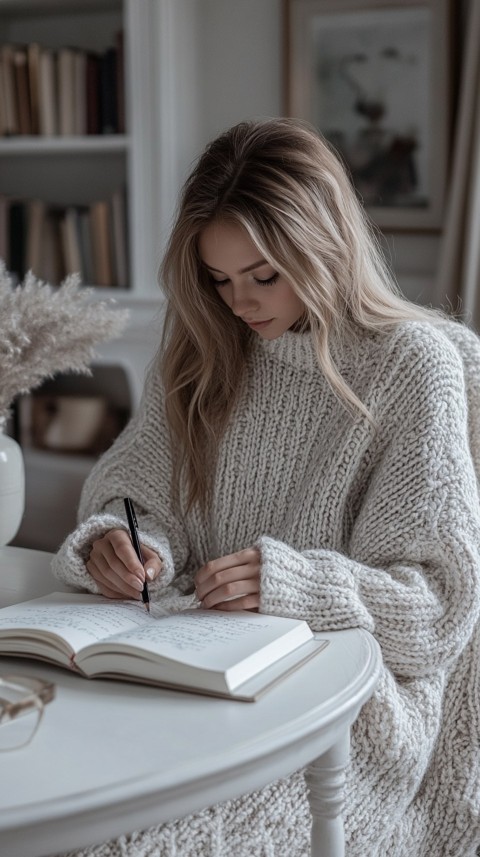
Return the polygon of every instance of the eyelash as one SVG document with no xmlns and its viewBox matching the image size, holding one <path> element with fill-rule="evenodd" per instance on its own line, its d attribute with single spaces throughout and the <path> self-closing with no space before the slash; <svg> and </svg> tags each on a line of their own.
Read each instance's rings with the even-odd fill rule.
<svg viewBox="0 0 480 857">
<path fill-rule="evenodd" d="M 254 277 L 255 282 L 259 285 L 263 286 L 267 286 L 272 285 L 277 281 L 279 275 L 280 274 L 276 273 L 270 277 L 264 280 L 258 279 Z"/>
<path fill-rule="evenodd" d="M 255 277 L 253 278 L 256 284 L 260 286 L 268 286 L 273 285 L 277 280 L 280 274 L 276 273 L 270 277 L 264 280 L 258 279 Z M 223 286 L 229 282 L 228 278 L 222 281 L 214 279 L 212 276 L 211 281 L 215 287 L 219 287 Z"/>
</svg>

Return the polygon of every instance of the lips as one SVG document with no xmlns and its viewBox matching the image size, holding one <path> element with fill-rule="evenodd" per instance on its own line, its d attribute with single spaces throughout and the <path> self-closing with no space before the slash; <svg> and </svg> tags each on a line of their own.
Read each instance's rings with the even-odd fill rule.
<svg viewBox="0 0 480 857">
<path fill-rule="evenodd" d="M 263 320 L 259 320 L 253 321 L 254 320 L 243 319 L 248 325 L 254 327 L 264 325 L 269 323 L 274 320 L 272 319 Z"/>
</svg>

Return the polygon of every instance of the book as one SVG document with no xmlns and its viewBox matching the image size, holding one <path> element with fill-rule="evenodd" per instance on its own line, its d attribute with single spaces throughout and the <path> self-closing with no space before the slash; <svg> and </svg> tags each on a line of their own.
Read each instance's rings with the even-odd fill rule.
<svg viewBox="0 0 480 857">
<path fill-rule="evenodd" d="M 27 45 L 27 58 L 30 98 L 31 117 L 30 115 L 32 134 L 39 134 L 40 130 L 39 105 L 39 87 L 40 65 L 40 55 L 41 49 L 38 43 L 34 42 Z"/>
<path fill-rule="evenodd" d="M 75 52 L 72 48 L 64 47 L 58 51 L 57 67 L 58 77 L 58 131 L 61 136 L 70 136 L 74 135 L 76 130 L 75 123 Z"/>
<path fill-rule="evenodd" d="M 92 241 L 90 225 L 90 214 L 88 208 L 84 207 L 79 207 L 79 233 L 80 253 L 82 265 L 81 269 L 82 275 L 82 282 L 86 285 L 91 284 L 95 282 Z"/>
<path fill-rule="evenodd" d="M 26 201 L 15 199 L 10 201 L 9 212 L 9 245 L 7 257 L 7 263 L 9 270 L 17 276 L 20 282 L 25 274 L 25 257 L 27 224 L 26 219 Z"/>
<path fill-rule="evenodd" d="M 41 135 L 48 136 L 55 136 L 58 132 L 58 115 L 57 92 L 56 69 L 56 57 L 53 51 L 42 48 L 40 53 L 39 72 L 39 130 Z"/>
<path fill-rule="evenodd" d="M 110 214 L 108 201 L 102 200 L 93 203 L 90 207 L 90 220 L 94 270 L 95 276 L 95 285 L 111 287 L 113 282 L 111 242 Z"/>
<path fill-rule="evenodd" d="M 313 657 L 327 645 L 327 641 L 317 639 L 305 621 L 244 611 L 228 612 L 198 608 L 166 615 L 160 604 L 151 603 L 151 613 L 145 612 L 142 605 L 135 601 L 117 601 L 90 594 L 53 593 L 0 610 L 0 655 L 37 658 L 74 671 L 79 675 L 90 678 L 113 678 L 246 701 L 252 701 L 300 665 Z"/>
<path fill-rule="evenodd" d="M 86 69 L 87 65 L 87 59 L 86 52 L 78 49 L 75 53 L 74 64 L 74 83 L 75 97 L 74 101 L 75 107 L 74 111 L 75 115 L 74 129 L 74 133 L 79 136 L 84 136 L 87 132 L 87 92 L 86 88 L 87 84 L 87 73 Z"/>
<path fill-rule="evenodd" d="M 124 43 L 124 32 L 121 30 L 116 33 L 115 40 L 115 44 L 117 57 L 116 66 L 116 86 L 117 108 L 117 129 L 119 133 L 124 134 L 126 130 L 125 101 L 125 84 L 124 61 L 125 52 Z"/>
<path fill-rule="evenodd" d="M 14 46 L 9 44 L 5 44 L 0 47 L 0 56 L 2 64 L 2 91 L 0 94 L 2 100 L 3 128 L 3 135 L 15 135 L 19 133 L 19 128 L 16 98 L 14 66 Z"/>
<path fill-rule="evenodd" d="M 42 231 L 42 238 L 39 269 L 38 276 L 46 282 L 55 285 L 59 284 L 66 274 L 63 258 L 63 252 L 60 225 L 64 210 L 53 207 L 48 207 L 44 221 Z"/>
<path fill-rule="evenodd" d="M 79 231 L 79 212 L 77 208 L 73 206 L 68 206 L 60 219 L 60 231 L 64 264 L 66 274 L 79 273 L 83 282 L 85 278 L 82 264 Z"/>
<path fill-rule="evenodd" d="M 92 135 L 100 134 L 100 61 L 98 56 L 92 52 L 88 52 L 86 58 L 86 112 L 87 134 Z"/>
<path fill-rule="evenodd" d="M 13 61 L 16 103 L 16 109 L 18 120 L 19 133 L 22 135 L 28 135 L 32 133 L 31 118 L 30 94 L 28 74 L 27 57 L 26 49 L 19 48 L 13 50 Z"/>
<path fill-rule="evenodd" d="M 99 131 L 103 134 L 114 134 L 118 132 L 117 79 L 117 54 L 115 48 L 111 47 L 106 50 L 100 57 L 100 120 L 101 126 Z"/>
<path fill-rule="evenodd" d="M 31 270 L 38 276 L 40 275 L 43 240 L 44 225 L 46 214 L 46 204 L 42 200 L 36 199 L 27 200 L 26 206 L 27 228 L 25 270 Z"/>
<path fill-rule="evenodd" d="M 128 241 L 126 215 L 125 190 L 117 190 L 113 194 L 110 200 L 111 211 L 110 212 L 110 221 L 112 229 L 112 233 L 111 238 L 113 266 L 114 270 L 113 275 L 113 281 L 115 285 L 121 288 L 126 288 L 128 284 L 128 264 L 127 251 Z"/>
<path fill-rule="evenodd" d="M 7 112 L 6 101 L 6 75 L 4 67 L 5 63 L 4 59 L 0 50 L 0 137 L 6 136 L 9 132 Z"/>
</svg>

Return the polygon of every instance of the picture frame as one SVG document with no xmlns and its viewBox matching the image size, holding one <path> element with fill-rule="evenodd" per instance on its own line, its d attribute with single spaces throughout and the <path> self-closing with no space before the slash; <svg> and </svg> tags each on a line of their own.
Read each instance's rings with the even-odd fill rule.
<svg viewBox="0 0 480 857">
<path fill-rule="evenodd" d="M 450 0 L 284 0 L 285 64 L 285 114 L 306 120 L 320 131 L 339 153 L 351 176 L 354 185 L 369 215 L 379 228 L 388 232 L 441 231 L 447 179 L 450 124 Z"/>
</svg>

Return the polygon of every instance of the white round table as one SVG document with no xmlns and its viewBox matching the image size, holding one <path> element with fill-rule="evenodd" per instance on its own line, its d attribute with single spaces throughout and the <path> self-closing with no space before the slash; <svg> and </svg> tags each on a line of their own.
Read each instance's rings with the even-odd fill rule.
<svg viewBox="0 0 480 857">
<path fill-rule="evenodd" d="M 223 800 L 240 796 L 308 765 L 307 774 L 312 814 L 312 856 L 343 857 L 342 791 L 345 767 L 348 761 L 350 728 L 376 685 L 381 661 L 378 645 L 369 634 L 358 629 L 325 634 L 329 647 L 253 704 L 111 681 L 87 680 L 41 662 L 0 658 L 0 673 L 14 672 L 51 678 L 57 684 L 57 696 L 47 707 L 39 730 L 29 747 L 2 754 L 0 785 L 0 854 L 4 857 L 37 857 L 99 843 L 112 837 L 180 817 Z M 51 554 L 8 547 L 0 549 L 0 606 L 4 606 L 64 588 L 49 572 Z"/>
</svg>

